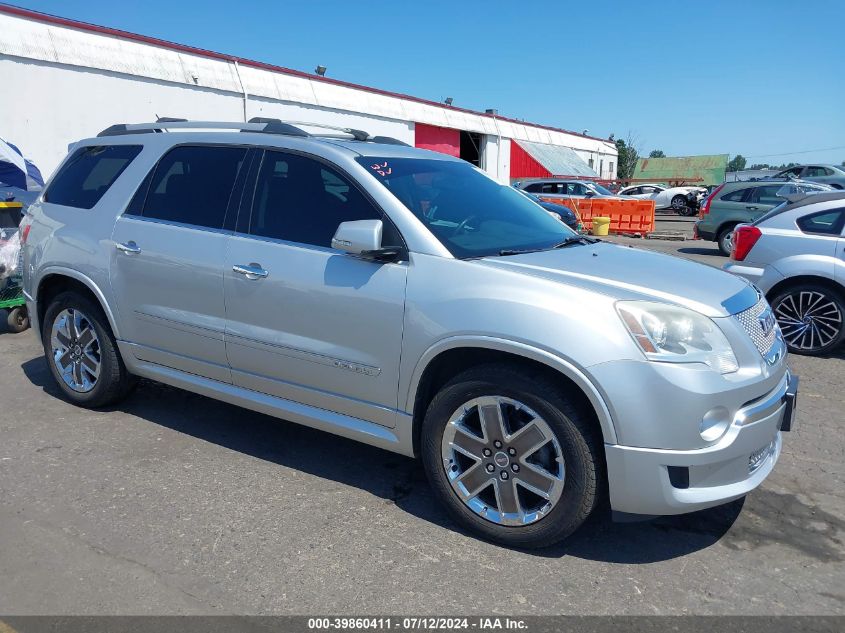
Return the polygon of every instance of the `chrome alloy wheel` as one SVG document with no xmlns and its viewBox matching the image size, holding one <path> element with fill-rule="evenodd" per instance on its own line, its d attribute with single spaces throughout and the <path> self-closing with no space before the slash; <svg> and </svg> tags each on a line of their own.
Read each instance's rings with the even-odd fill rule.
<svg viewBox="0 0 845 633">
<path fill-rule="evenodd" d="M 453 490 L 466 506 L 481 517 L 499 525 L 518 526 L 534 523 L 549 513 L 561 497 L 564 488 L 565 466 L 560 444 L 546 421 L 521 402 L 500 396 L 487 396 L 468 401 L 451 415 L 443 435 L 441 447 L 442 463 Z"/>
<path fill-rule="evenodd" d="M 60 312 L 53 321 L 51 332 L 51 346 L 53 363 L 64 382 L 73 390 L 82 393 L 89 392 L 95 387 L 101 367 L 101 357 L 98 337 L 91 321 L 79 310 L 69 308 Z"/>
<path fill-rule="evenodd" d="M 791 348 L 803 350 L 816 350 L 826 346 L 839 336 L 843 325 L 843 316 L 838 305 L 827 296 L 818 291 L 802 290 L 785 296 L 774 308 L 774 313 L 781 328 L 784 339 Z"/>
</svg>

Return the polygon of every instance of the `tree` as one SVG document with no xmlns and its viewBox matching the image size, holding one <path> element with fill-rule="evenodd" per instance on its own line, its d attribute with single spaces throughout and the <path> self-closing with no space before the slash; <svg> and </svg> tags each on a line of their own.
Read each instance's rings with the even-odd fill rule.
<svg viewBox="0 0 845 633">
<path fill-rule="evenodd" d="M 764 164 L 753 164 L 747 169 L 754 170 L 758 170 L 769 169 L 771 168 L 769 164 L 762 163 Z"/>
<path fill-rule="evenodd" d="M 652 150 L 649 155 L 649 158 L 665 158 L 665 153 L 661 150 Z"/>
<path fill-rule="evenodd" d="M 742 171 L 746 165 L 746 159 L 741 155 L 737 155 L 727 163 L 727 171 L 732 172 Z"/>
<path fill-rule="evenodd" d="M 639 157 L 639 153 L 636 146 L 637 142 L 634 136 L 629 131 L 627 141 L 621 138 L 616 140 L 618 155 L 617 178 L 623 180 L 630 179 L 633 175 Z"/>
</svg>

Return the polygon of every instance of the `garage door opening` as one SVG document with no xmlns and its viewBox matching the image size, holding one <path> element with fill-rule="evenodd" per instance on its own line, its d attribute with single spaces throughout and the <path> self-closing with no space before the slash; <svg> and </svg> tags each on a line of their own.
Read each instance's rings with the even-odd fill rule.
<svg viewBox="0 0 845 633">
<path fill-rule="evenodd" d="M 469 162 L 478 167 L 482 167 L 481 160 L 482 155 L 481 148 L 482 135 L 474 132 L 460 131 L 460 158 Z"/>
</svg>

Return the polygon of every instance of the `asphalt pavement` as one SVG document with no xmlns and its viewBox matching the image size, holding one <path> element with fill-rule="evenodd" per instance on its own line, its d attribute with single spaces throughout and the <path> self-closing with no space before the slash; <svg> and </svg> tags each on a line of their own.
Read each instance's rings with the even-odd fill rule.
<svg viewBox="0 0 845 633">
<path fill-rule="evenodd" d="M 144 381 L 127 401 L 108 411 L 87 411 L 64 402 L 52 381 L 35 334 L 0 334 L 0 614 L 21 614 L 845 614 L 845 350 L 832 358 L 791 357 L 790 365 L 801 377 L 798 428 L 785 436 L 783 455 L 771 477 L 744 500 L 696 514 L 618 525 L 601 512 L 561 546 L 538 552 L 516 551 L 485 543 L 459 530 L 436 504 L 417 461 L 164 386 Z M 721 265 L 724 261 L 711 243 L 612 238 L 617 241 Z M 673 223 L 688 231 L 690 223 L 662 217 L 660 224 Z"/>
</svg>

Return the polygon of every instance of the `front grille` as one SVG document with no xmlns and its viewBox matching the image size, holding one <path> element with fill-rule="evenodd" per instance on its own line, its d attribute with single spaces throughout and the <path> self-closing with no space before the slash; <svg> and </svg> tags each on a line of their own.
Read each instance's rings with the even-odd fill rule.
<svg viewBox="0 0 845 633">
<path fill-rule="evenodd" d="M 765 298 L 761 298 L 758 302 L 750 308 L 734 315 L 748 334 L 758 350 L 763 357 L 768 357 L 775 343 L 779 330 L 769 305 Z"/>
</svg>

